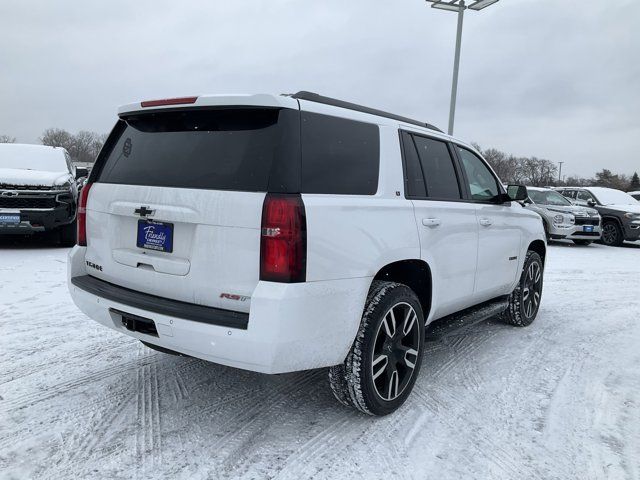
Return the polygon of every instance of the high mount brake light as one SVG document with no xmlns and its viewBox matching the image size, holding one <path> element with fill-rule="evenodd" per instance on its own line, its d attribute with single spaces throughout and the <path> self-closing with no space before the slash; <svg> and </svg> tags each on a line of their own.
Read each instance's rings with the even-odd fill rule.
<svg viewBox="0 0 640 480">
<path fill-rule="evenodd" d="M 195 97 L 183 97 L 163 99 L 154 100 L 146 101 L 141 102 L 141 108 L 150 107 L 172 105 L 191 104 L 195 103 L 198 97 L 194 96 Z"/>
<path fill-rule="evenodd" d="M 264 201 L 262 216 L 260 264 L 260 280 L 288 283 L 302 282 L 306 281 L 306 220 L 304 204 L 300 195 L 285 195 L 267 194 Z"/>
<path fill-rule="evenodd" d="M 92 186 L 92 183 L 87 183 L 81 190 L 77 213 L 77 244 L 80 246 L 87 246 L 86 223 L 86 209 L 89 192 Z"/>
</svg>

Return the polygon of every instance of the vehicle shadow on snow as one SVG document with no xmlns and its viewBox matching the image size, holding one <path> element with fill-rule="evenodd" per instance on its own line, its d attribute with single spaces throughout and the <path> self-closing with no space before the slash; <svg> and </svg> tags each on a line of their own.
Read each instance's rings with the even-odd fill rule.
<svg viewBox="0 0 640 480">
<path fill-rule="evenodd" d="M 145 350 L 145 355 L 132 370 L 108 379 L 107 390 L 124 387 L 147 406 L 141 410 L 152 417 L 156 416 L 174 432 L 188 432 L 194 428 L 199 432 L 194 438 L 206 438 L 218 449 L 222 449 L 231 442 L 261 443 L 252 436 L 276 437 L 284 446 L 305 437 L 313 437 L 321 430 L 341 420 L 370 429 L 371 418 L 340 405 L 334 398 L 330 390 L 326 368 L 285 374 L 267 375 L 227 367 L 188 357 L 179 357 Z M 444 337 L 426 342 L 423 362 L 416 386 L 425 395 L 434 381 L 440 384 L 439 389 L 446 388 L 446 372 L 456 372 L 456 364 L 474 363 L 474 357 L 481 355 L 485 345 L 497 331 L 512 328 L 494 319 L 490 319 L 448 334 Z M 246 427 L 251 430 L 250 440 L 237 438 Z M 148 422 L 141 418 L 138 428 Z M 402 409 L 394 415 L 403 416 Z M 408 414 L 415 409 L 405 409 Z M 169 437 L 165 443 L 173 443 Z M 415 391 L 410 400 L 418 395 Z"/>
</svg>

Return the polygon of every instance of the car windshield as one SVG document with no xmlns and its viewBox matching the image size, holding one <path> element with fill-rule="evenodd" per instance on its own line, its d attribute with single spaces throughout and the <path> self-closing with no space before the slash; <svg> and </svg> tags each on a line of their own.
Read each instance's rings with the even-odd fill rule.
<svg viewBox="0 0 640 480">
<path fill-rule="evenodd" d="M 570 206 L 571 202 L 557 192 L 550 190 L 529 190 L 528 192 L 529 196 L 534 203 L 543 205 L 566 206 Z"/>
<path fill-rule="evenodd" d="M 603 189 L 594 189 L 590 192 L 597 197 L 599 202 L 604 205 L 637 205 L 639 202 L 630 195 L 626 193 L 619 190 L 601 188 Z"/>
<path fill-rule="evenodd" d="M 65 156 L 62 149 L 56 149 L 33 145 L 9 144 L 0 144 L 0 168 L 31 170 L 51 172 L 63 172 L 68 170 Z"/>
</svg>

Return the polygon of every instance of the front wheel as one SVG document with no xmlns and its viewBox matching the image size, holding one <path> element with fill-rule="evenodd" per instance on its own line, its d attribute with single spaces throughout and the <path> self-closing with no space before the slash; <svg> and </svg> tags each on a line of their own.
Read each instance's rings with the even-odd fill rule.
<svg viewBox="0 0 640 480">
<path fill-rule="evenodd" d="M 614 221 L 608 221 L 603 224 L 602 230 L 602 243 L 609 246 L 618 246 L 622 245 L 624 239 L 623 234 L 618 224 Z"/>
<path fill-rule="evenodd" d="M 509 297 L 509 305 L 503 316 L 506 322 L 512 325 L 522 327 L 530 325 L 536 318 L 540 305 L 542 293 L 544 268 L 542 260 L 539 254 L 533 251 L 528 251 L 525 258 L 524 266 L 519 283 Z"/>
<path fill-rule="evenodd" d="M 343 364 L 329 368 L 330 385 L 335 396 L 342 404 L 353 406 L 362 412 L 372 415 L 387 415 L 399 408 L 410 394 L 421 366 L 425 335 L 423 313 L 417 295 L 407 285 L 391 282 L 375 281 L 370 289 L 359 329 L 354 342 Z"/>
</svg>

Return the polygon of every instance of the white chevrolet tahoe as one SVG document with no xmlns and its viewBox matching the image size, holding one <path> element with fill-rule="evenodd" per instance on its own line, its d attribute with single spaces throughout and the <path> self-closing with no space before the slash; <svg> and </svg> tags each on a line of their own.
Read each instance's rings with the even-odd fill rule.
<svg viewBox="0 0 640 480">
<path fill-rule="evenodd" d="M 500 313 L 511 325 L 526 326 L 536 318 L 541 299 L 546 242 L 541 218 L 508 197 L 499 179 L 474 148 L 425 123 L 307 92 L 290 95 L 213 95 L 133 103 L 119 108 L 119 119 L 100 154 L 79 202 L 78 245 L 70 252 L 68 274 L 70 292 L 77 306 L 93 319 L 161 351 L 183 354 L 230 366 L 269 374 L 328 367 L 331 389 L 340 402 L 370 414 L 385 415 L 397 409 L 410 394 L 422 363 L 426 327 L 435 320 L 483 319 Z"/>
</svg>

